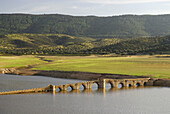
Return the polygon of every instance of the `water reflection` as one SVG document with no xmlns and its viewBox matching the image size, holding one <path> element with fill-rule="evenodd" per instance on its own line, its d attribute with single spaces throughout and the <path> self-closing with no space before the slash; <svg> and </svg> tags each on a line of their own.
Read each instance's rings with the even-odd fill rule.
<svg viewBox="0 0 170 114">
<path fill-rule="evenodd" d="M 134 87 L 124 87 L 119 89 L 117 88 L 111 88 L 108 86 L 106 86 L 106 89 L 98 89 L 94 90 L 90 89 L 79 88 L 79 90 L 73 90 L 69 92 L 66 91 L 58 92 L 59 90 L 54 91 L 56 92 L 49 92 L 29 93 L 25 94 L 7 95 L 0 95 L 0 114 L 50 114 L 91 114 L 147 114 L 169 114 L 170 110 L 169 105 L 170 107 L 170 101 L 169 97 L 170 93 L 170 89 L 163 87 L 148 87 L 144 86 Z M 0 73 L 0 91 L 13 90 L 29 89 L 32 88 L 45 87 L 49 84 L 56 85 L 61 85 L 69 83 L 74 83 L 81 82 L 81 80 L 73 80 L 61 79 L 42 77 L 31 76 L 27 77 L 4 75 L 3 77 Z"/>
<path fill-rule="evenodd" d="M 63 91 L 49 92 L 53 94 L 53 93 L 58 94 L 93 94 L 98 93 L 103 94 L 112 93 L 118 91 L 124 91 L 136 89 L 152 88 L 154 87 L 151 86 L 139 86 L 137 87 L 128 87 L 114 88 L 107 87 L 106 89 L 101 88 L 97 88 L 96 90 L 96 87 L 91 89 L 84 89 L 80 88 L 82 89 L 72 90 L 72 89 L 69 91 Z"/>
<path fill-rule="evenodd" d="M 80 88 L 82 89 L 76 89 L 78 90 L 71 89 L 73 88 L 69 86 L 67 89 L 67 91 L 61 91 L 60 89 L 56 89 L 56 91 L 50 92 L 38 92 L 22 93 L 17 93 L 20 94 L 45 94 L 50 93 L 48 94 L 53 94 L 54 96 L 58 94 L 92 94 L 90 95 L 95 94 L 102 94 L 104 95 L 117 92 L 117 91 L 121 91 L 134 90 L 139 89 L 150 88 L 154 88 L 151 86 L 144 86 L 130 87 L 114 88 L 105 88 L 107 89 L 101 88 L 97 88 L 97 90 L 95 86 L 95 89 L 84 89 Z M 18 95 L 16 94 L 9 94 L 12 95 Z"/>
</svg>

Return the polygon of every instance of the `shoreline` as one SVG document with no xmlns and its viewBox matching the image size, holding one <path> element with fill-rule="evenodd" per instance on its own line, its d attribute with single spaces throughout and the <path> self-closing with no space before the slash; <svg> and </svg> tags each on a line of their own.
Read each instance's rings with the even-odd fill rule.
<svg viewBox="0 0 170 114">
<path fill-rule="evenodd" d="M 143 78 L 149 78 L 146 76 L 134 76 L 118 74 L 101 73 L 84 72 L 74 71 L 56 71 L 52 70 L 48 71 L 42 70 L 31 70 L 27 68 L 17 68 L 19 69 L 13 68 L 7 68 L 5 69 L 0 69 L 0 73 L 3 74 L 7 74 L 20 75 L 25 76 L 29 75 L 36 76 L 40 75 L 41 76 L 51 77 L 58 78 L 72 79 L 87 80 L 95 80 L 99 78 L 104 78 L 121 79 L 127 79 L 140 78 L 138 77 Z"/>
<path fill-rule="evenodd" d="M 71 79 L 86 80 L 95 80 L 100 78 L 104 78 L 119 79 L 127 79 L 144 78 L 148 78 L 150 77 L 142 76 L 134 76 L 126 75 L 116 74 L 100 73 L 83 72 L 71 71 L 52 71 L 36 70 L 30 70 L 26 68 L 17 68 L 19 69 L 13 68 L 10 68 L 6 69 L 0 69 L 0 73 L 3 74 L 9 74 L 25 76 L 41 76 L 57 78 Z M 153 84 L 153 86 L 159 86 L 166 87 L 170 87 L 170 79 L 153 78 L 150 79 L 150 80 Z"/>
</svg>

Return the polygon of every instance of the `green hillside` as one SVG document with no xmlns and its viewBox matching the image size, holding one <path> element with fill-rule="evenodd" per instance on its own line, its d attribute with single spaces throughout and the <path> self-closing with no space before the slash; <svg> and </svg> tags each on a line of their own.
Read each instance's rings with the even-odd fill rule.
<svg viewBox="0 0 170 114">
<path fill-rule="evenodd" d="M 170 54 L 170 36 L 160 37 L 155 37 L 137 38 L 121 39 L 117 38 L 113 38 L 97 39 L 86 37 L 77 37 L 68 35 L 60 34 L 28 34 L 24 33 L 26 34 L 11 34 L 1 35 L 0 38 L 0 54 L 12 54 L 16 55 L 31 54 L 40 54 L 44 55 L 45 54 L 49 55 L 64 54 L 80 54 L 78 55 L 85 54 L 110 54 L 112 53 L 121 55 L 125 55 L 148 54 Z"/>
<path fill-rule="evenodd" d="M 167 37 L 155 37 L 141 38 L 137 38 L 122 40 L 119 43 L 107 46 L 96 48 L 91 49 L 87 51 L 88 54 L 88 52 L 101 54 L 108 53 L 125 54 L 156 54 L 170 54 L 170 36 L 165 36 Z"/>
<path fill-rule="evenodd" d="M 17 55 L 24 54 L 82 54 L 82 52 L 81 51 L 94 48 L 96 47 L 100 47 L 117 43 L 121 40 L 119 39 L 114 38 L 110 39 L 96 39 L 85 37 L 76 37 L 68 35 L 60 34 L 28 34 L 24 33 L 26 34 L 11 34 L 1 35 L 0 38 L 0 54 L 13 54 Z"/>
<path fill-rule="evenodd" d="M 5 34 L 18 33 L 24 33 L 45 34 L 65 34 L 75 36 L 91 37 L 96 38 L 121 38 L 134 37 L 143 36 L 141 37 L 150 36 L 163 36 L 170 35 L 170 15 L 144 15 L 140 16 L 136 15 L 129 15 L 117 16 L 107 17 L 85 16 L 72 16 L 55 14 L 43 15 L 39 15 L 19 14 L 0 14 L 0 33 L 1 35 Z"/>
</svg>

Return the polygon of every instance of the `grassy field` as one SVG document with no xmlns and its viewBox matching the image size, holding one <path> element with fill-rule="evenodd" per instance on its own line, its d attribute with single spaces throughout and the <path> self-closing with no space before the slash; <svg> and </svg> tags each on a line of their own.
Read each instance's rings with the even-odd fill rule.
<svg viewBox="0 0 170 114">
<path fill-rule="evenodd" d="M 23 67 L 27 67 L 28 65 L 32 65 L 39 64 L 48 63 L 44 61 L 43 61 L 38 58 L 34 56 L 0 56 L 0 68 L 12 68 Z"/>
<path fill-rule="evenodd" d="M 150 76 L 156 78 L 170 78 L 170 58 L 166 57 L 157 58 L 153 56 L 143 56 L 123 57 L 101 57 L 91 56 L 87 57 L 81 56 L 83 57 L 74 56 L 76 57 L 70 56 L 43 56 L 48 60 L 53 60 L 52 62 L 48 63 L 37 58 L 33 56 L 5 57 L 1 56 L 3 57 L 0 57 L 0 66 L 1 68 L 8 67 L 18 67 L 36 64 L 38 65 L 31 69 L 38 70 L 47 70 L 68 71 L 79 71 L 86 72 L 105 73 L 120 74 L 135 75 L 139 76 L 141 75 L 146 76 Z"/>
<path fill-rule="evenodd" d="M 80 71 L 87 72 L 104 73 L 123 74 L 131 75 L 135 75 L 140 76 L 140 75 L 149 76 L 157 78 L 170 78 L 170 58 L 157 58 L 153 57 L 143 56 L 139 57 L 138 56 L 134 57 L 46 57 L 46 59 L 49 59 L 54 61 L 50 64 L 44 65 L 39 65 L 32 69 L 41 70 L 49 70 L 68 71 Z"/>
</svg>

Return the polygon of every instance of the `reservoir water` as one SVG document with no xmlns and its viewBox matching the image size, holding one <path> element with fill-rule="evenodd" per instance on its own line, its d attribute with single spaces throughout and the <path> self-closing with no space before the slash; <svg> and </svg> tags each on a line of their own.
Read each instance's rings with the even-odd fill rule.
<svg viewBox="0 0 170 114">
<path fill-rule="evenodd" d="M 103 90 L 81 91 L 73 91 L 66 93 L 48 93 L 28 94 L 6 95 L 0 95 L 0 114 L 170 114 L 170 88 L 162 87 L 138 87 L 134 89 L 134 88 L 129 89 L 125 88 L 119 89 L 108 89 L 104 91 Z M 74 83 L 82 80 L 74 80 L 54 78 L 49 77 L 35 76 L 26 76 L 8 75 L 0 74 L 0 91 L 9 91 L 19 89 L 28 89 L 32 88 L 45 87 L 49 84 L 59 85 L 69 83 Z"/>
</svg>

